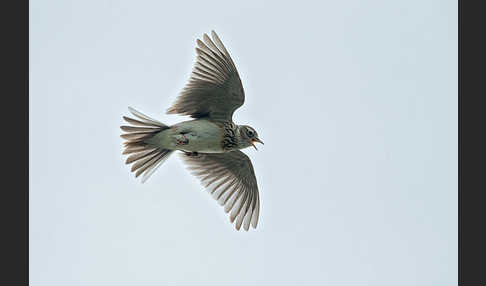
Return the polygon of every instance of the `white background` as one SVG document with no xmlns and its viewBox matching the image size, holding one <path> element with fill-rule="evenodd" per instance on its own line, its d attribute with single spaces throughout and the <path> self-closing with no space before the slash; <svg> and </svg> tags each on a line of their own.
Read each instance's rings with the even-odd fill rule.
<svg viewBox="0 0 486 286">
<path fill-rule="evenodd" d="M 30 8 L 30 285 L 79 285 L 457 285 L 457 1 L 288 1 L 108 1 L 92 0 L 76 1 L 32 0 Z M 188 118 L 165 114 L 189 77 L 195 57 L 195 39 L 215 29 L 237 64 L 246 93 L 246 104 L 235 113 L 235 123 L 252 125 L 265 143 L 259 150 L 245 149 L 254 165 L 261 196 L 260 222 L 257 230 L 237 232 L 225 213 L 174 155 L 143 185 L 125 166 L 119 128 L 129 105 L 170 125 Z"/>
</svg>

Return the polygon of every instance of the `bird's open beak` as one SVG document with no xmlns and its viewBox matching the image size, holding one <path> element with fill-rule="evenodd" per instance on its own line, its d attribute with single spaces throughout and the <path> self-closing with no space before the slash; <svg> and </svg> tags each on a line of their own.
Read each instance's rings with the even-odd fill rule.
<svg viewBox="0 0 486 286">
<path fill-rule="evenodd" d="M 256 142 L 260 143 L 264 145 L 264 143 L 258 138 L 252 138 L 250 141 L 250 142 L 255 149 L 258 150 L 254 143 Z"/>
</svg>

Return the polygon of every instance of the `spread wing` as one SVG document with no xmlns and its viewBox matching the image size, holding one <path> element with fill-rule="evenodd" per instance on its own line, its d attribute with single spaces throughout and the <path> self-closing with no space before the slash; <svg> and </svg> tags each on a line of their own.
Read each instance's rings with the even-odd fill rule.
<svg viewBox="0 0 486 286">
<path fill-rule="evenodd" d="M 193 174 L 200 179 L 203 184 L 224 209 L 226 213 L 230 212 L 230 220 L 232 224 L 236 220 L 235 227 L 238 231 L 243 223 L 244 230 L 248 230 L 250 222 L 254 229 L 257 227 L 259 212 L 259 196 L 257 183 L 252 164 L 249 158 L 242 152 L 238 150 L 225 153 L 200 153 L 197 155 L 189 155 L 181 153 L 183 159 Z"/>
<path fill-rule="evenodd" d="M 189 115 L 194 118 L 208 117 L 214 120 L 232 120 L 232 115 L 236 109 L 243 105 L 245 97 L 243 87 L 235 65 L 228 52 L 215 32 L 212 30 L 212 41 L 206 33 L 203 37 L 204 42 L 198 39 L 197 44 L 196 51 L 198 55 L 189 81 L 173 105 L 167 111 L 168 114 L 176 114 Z"/>
</svg>

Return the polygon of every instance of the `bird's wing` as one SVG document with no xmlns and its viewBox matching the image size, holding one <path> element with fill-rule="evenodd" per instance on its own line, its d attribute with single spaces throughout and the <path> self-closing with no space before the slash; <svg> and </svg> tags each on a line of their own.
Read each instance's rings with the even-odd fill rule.
<svg viewBox="0 0 486 286">
<path fill-rule="evenodd" d="M 245 99 L 244 90 L 238 73 L 234 63 L 225 47 L 215 32 L 212 30 L 212 41 L 206 33 L 203 37 L 204 42 L 198 39 L 197 44 L 196 51 L 198 55 L 189 81 L 182 91 L 174 104 L 167 111 L 168 114 L 176 114 L 189 115 L 194 118 L 208 117 L 214 120 L 232 120 L 232 116 L 235 110 L 243 104 Z"/>
<path fill-rule="evenodd" d="M 236 220 L 235 228 L 239 230 L 242 224 L 245 230 L 249 230 L 250 222 L 254 229 L 257 227 L 259 212 L 259 196 L 257 183 L 252 164 L 247 155 L 237 150 L 226 153 L 200 153 L 196 155 L 189 155 L 181 153 L 183 159 L 193 174 L 200 179 L 202 183 L 218 202 L 223 205 L 226 213 L 230 212 L 230 220 L 232 224 Z"/>
</svg>

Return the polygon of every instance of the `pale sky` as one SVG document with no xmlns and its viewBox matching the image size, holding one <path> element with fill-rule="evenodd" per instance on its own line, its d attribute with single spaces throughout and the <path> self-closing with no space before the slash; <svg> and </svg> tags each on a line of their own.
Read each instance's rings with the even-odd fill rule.
<svg viewBox="0 0 486 286">
<path fill-rule="evenodd" d="M 457 1 L 277 1 L 45 1 L 30 1 L 30 286 L 100 285 L 395 285 L 457 285 Z M 224 211 L 174 155 L 143 185 L 124 163 L 120 125 L 129 105 L 169 125 L 189 118 L 164 114 L 188 80 L 195 57 L 195 40 L 214 28 L 236 62 L 246 93 L 246 103 L 234 114 L 235 123 L 252 125 L 266 144 L 257 150 L 245 149 L 253 163 L 260 191 L 261 207 L 258 229 L 247 232 L 235 230 Z"/>
</svg>

